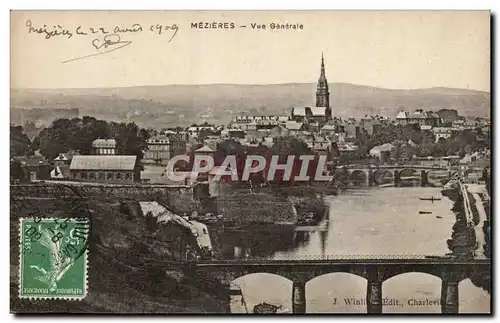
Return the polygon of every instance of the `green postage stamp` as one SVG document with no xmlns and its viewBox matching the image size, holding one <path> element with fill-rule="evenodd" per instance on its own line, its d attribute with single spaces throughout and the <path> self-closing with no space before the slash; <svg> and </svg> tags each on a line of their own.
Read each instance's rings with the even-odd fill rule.
<svg viewBox="0 0 500 323">
<path fill-rule="evenodd" d="M 60 299 L 81 299 L 85 297 L 87 292 L 87 250 L 89 231 L 88 219 L 69 218 L 63 219 L 57 218 L 20 218 L 20 253 L 19 276 L 19 298 Z"/>
</svg>

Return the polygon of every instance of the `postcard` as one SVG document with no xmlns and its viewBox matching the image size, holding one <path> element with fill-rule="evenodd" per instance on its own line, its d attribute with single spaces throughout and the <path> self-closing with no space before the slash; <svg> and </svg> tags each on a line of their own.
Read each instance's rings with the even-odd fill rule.
<svg viewBox="0 0 500 323">
<path fill-rule="evenodd" d="M 10 309 L 12 313 L 218 314 L 411 313 L 491 313 L 491 191 L 490 11 L 181 11 L 11 11 L 10 192 Z"/>
</svg>

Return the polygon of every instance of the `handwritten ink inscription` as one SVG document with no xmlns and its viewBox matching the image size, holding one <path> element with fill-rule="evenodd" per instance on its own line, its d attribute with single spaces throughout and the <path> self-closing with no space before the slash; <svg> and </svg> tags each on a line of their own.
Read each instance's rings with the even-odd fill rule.
<svg viewBox="0 0 500 323">
<path fill-rule="evenodd" d="M 111 28 L 99 26 L 87 27 L 80 25 L 75 28 L 68 28 L 58 24 L 51 27 L 46 25 L 39 26 L 35 26 L 31 20 L 27 20 L 26 25 L 29 34 L 30 33 L 43 35 L 46 40 L 58 37 L 65 37 L 69 39 L 76 37 L 92 36 L 90 43 L 92 47 L 96 52 L 86 55 L 66 60 L 62 63 L 66 63 L 86 58 L 100 55 L 121 49 L 133 43 L 129 40 L 123 40 L 121 35 L 130 34 L 139 34 L 145 32 L 153 33 L 157 35 L 170 35 L 169 43 L 174 39 L 178 32 L 179 26 L 175 24 L 157 24 L 143 25 L 135 23 L 129 26 L 115 26 Z"/>
</svg>

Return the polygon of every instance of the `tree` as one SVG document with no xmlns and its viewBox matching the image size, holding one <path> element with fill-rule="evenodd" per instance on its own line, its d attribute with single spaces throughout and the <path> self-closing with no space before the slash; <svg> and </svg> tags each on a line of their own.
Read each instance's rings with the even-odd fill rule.
<svg viewBox="0 0 500 323">
<path fill-rule="evenodd" d="M 334 174 L 334 180 L 338 187 L 347 187 L 349 182 L 350 182 L 349 174 L 346 168 L 341 168 L 337 170 L 336 170 Z"/>
<path fill-rule="evenodd" d="M 146 140 L 147 136 L 144 131 L 141 138 L 139 128 L 135 123 L 119 123 L 111 122 L 110 127 L 111 127 L 110 132 L 111 137 L 115 138 L 117 142 L 117 149 L 120 154 L 127 155 L 136 155 L 139 159 L 143 159 L 143 151 L 147 148 Z"/>
<path fill-rule="evenodd" d="M 280 137 L 274 138 L 274 142 L 271 150 L 273 154 L 284 155 L 293 155 L 298 156 L 312 153 L 311 151 L 305 142 L 302 141 L 295 137 L 287 136 L 285 137 Z"/>
<path fill-rule="evenodd" d="M 31 142 L 24 132 L 22 126 L 16 126 L 10 125 L 10 155 L 12 156 L 29 155 L 33 154 L 33 148 Z"/>
<path fill-rule="evenodd" d="M 11 183 L 17 181 L 15 180 L 24 181 L 25 179 L 25 174 L 19 161 L 17 160 L 12 160 L 10 163 L 10 179 Z"/>
<path fill-rule="evenodd" d="M 215 165 L 221 165 L 225 158 L 230 155 L 238 156 L 242 156 L 244 154 L 244 150 L 242 144 L 232 139 L 227 139 L 229 140 L 225 140 L 218 144 L 216 151 L 214 155 Z"/>
<path fill-rule="evenodd" d="M 144 129 L 140 129 L 135 123 L 124 123 L 108 122 L 91 117 L 85 116 L 83 118 L 63 119 L 55 120 L 50 127 L 43 129 L 35 139 L 34 144 L 48 160 L 52 160 L 62 153 L 72 150 L 78 151 L 82 154 L 91 154 L 93 149 L 92 146 L 93 141 L 98 138 L 115 138 L 117 142 L 117 154 L 136 155 L 139 159 L 143 159 L 143 151 L 147 146 L 146 141 L 149 137 L 148 131 Z"/>
</svg>

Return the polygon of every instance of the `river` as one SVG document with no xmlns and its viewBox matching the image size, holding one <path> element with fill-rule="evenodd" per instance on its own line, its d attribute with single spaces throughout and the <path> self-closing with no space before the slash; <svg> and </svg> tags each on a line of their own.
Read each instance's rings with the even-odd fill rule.
<svg viewBox="0 0 500 323">
<path fill-rule="evenodd" d="M 329 219 L 327 232 L 311 232 L 297 240 L 297 234 L 288 248 L 275 251 L 269 256 L 275 259 L 297 259 L 314 257 L 320 259 L 325 257 L 346 256 L 352 257 L 375 256 L 381 257 L 443 255 L 450 253 L 446 242 L 450 238 L 455 220 L 455 215 L 451 212 L 452 202 L 447 198 L 440 195 L 441 188 L 423 187 L 408 187 L 402 188 L 389 187 L 383 188 L 351 189 L 337 196 L 325 197 L 329 207 Z M 318 277 L 306 283 L 307 312 L 366 312 L 366 304 L 352 305 L 353 300 L 363 300 L 366 296 L 366 279 L 342 272 Z M 440 300 L 441 282 L 439 278 L 424 273 L 408 273 L 391 278 L 383 283 L 383 298 L 398 300 L 400 304 L 396 306 L 388 305 L 383 308 L 383 313 L 398 312 L 441 312 L 441 306 L 436 302 Z M 241 288 L 244 301 L 237 297 L 233 298 L 231 305 L 232 312 L 239 313 L 252 310 L 254 306 L 262 302 L 281 305 L 286 313 L 292 308 L 292 282 L 282 277 L 265 273 L 248 275 L 237 279 L 234 283 Z M 490 312 L 490 297 L 487 292 L 473 285 L 467 278 L 459 284 L 459 312 Z M 418 197 L 441 197 L 439 201 L 423 201 Z M 433 212 L 429 214 L 419 214 L 419 211 Z"/>
</svg>

